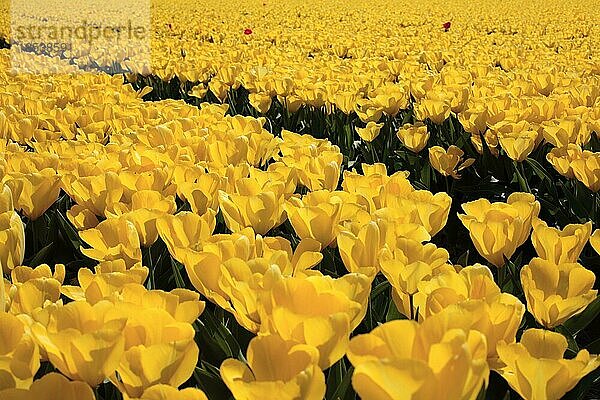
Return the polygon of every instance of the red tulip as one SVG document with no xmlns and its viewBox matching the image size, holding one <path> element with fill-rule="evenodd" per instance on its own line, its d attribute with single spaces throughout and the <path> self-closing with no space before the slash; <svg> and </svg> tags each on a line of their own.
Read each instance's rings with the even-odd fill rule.
<svg viewBox="0 0 600 400">
<path fill-rule="evenodd" d="M 451 22 L 450 21 L 443 23 L 443 27 L 446 32 L 450 29 L 451 25 Z"/>
<path fill-rule="evenodd" d="M 245 36 L 246 35 L 249 35 L 253 33 L 252 29 L 248 28 L 247 27 L 244 31 Z"/>
</svg>

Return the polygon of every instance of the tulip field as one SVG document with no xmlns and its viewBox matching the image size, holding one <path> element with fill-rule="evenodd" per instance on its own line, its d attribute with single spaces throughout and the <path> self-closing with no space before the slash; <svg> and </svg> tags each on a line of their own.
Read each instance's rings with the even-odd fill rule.
<svg viewBox="0 0 600 400">
<path fill-rule="evenodd" d="M 149 43 L 116 50 L 116 40 L 83 41 L 78 48 L 24 44 L 14 19 L 33 20 L 18 0 L 0 0 L 0 317 L 0 400 L 408 400 L 600 399 L 600 305 L 597 276 L 600 263 L 600 3 L 586 0 L 151 0 Z M 57 1 L 35 3 L 54 22 Z M 132 7 L 132 15 L 143 18 L 143 10 Z"/>
</svg>

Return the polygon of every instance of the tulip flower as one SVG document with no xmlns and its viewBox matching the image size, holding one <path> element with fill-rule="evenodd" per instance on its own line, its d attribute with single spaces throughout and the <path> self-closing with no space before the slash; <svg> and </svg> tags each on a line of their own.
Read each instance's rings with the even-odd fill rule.
<svg viewBox="0 0 600 400">
<path fill-rule="evenodd" d="M 247 352 L 247 363 L 233 359 L 228 359 L 223 362 L 220 368 L 221 377 L 236 399 L 245 400 L 256 400 L 270 398 L 276 393 L 281 400 L 294 399 L 321 400 L 325 393 L 325 379 L 323 373 L 318 365 L 319 353 L 314 347 L 283 339 L 275 334 L 266 336 L 257 336 L 250 341 Z"/>
<path fill-rule="evenodd" d="M 337 279 L 317 275 L 304 278 L 275 276 L 260 304 L 258 310 L 261 320 L 260 335 L 277 334 L 284 339 L 314 346 L 319 350 L 320 357 L 318 364 L 322 369 L 328 368 L 341 358 L 346 350 L 350 333 L 356 328 L 365 315 L 371 279 L 364 275 L 351 273 Z"/>
<path fill-rule="evenodd" d="M 165 309 L 143 307 L 135 304 L 124 302 L 116 306 L 121 308 L 115 314 L 121 314 L 127 317 L 127 323 L 122 330 L 122 335 L 124 339 L 124 352 L 116 369 L 117 374 L 112 374 L 111 381 L 124 393 L 133 398 L 140 397 L 146 389 L 158 384 L 166 384 L 177 387 L 189 379 L 193 372 L 198 359 L 199 349 L 194 340 L 194 329 L 190 323 L 176 321 Z"/>
<path fill-rule="evenodd" d="M 451 106 L 448 100 L 443 98 L 437 99 L 426 98 L 420 100 L 415 105 L 415 116 L 418 120 L 423 121 L 427 119 L 431 120 L 434 124 L 441 125 L 450 116 L 451 110 Z"/>
<path fill-rule="evenodd" d="M 361 139 L 369 143 L 378 137 L 380 131 L 384 124 L 378 124 L 372 121 L 367 123 L 366 127 L 360 128 L 356 127 L 355 129 Z"/>
<path fill-rule="evenodd" d="M 539 323 L 548 328 L 556 327 L 574 315 L 581 313 L 597 296 L 597 290 L 592 290 L 595 280 L 595 274 L 577 263 L 564 263 L 558 264 L 538 258 L 533 258 L 530 263 L 522 268 L 520 273 L 521 281 L 527 302 L 527 307 Z"/>
<path fill-rule="evenodd" d="M 600 191 L 600 152 L 593 153 L 587 150 L 583 150 L 581 157 L 574 160 L 570 163 L 575 178 L 584 184 L 589 189 L 593 192 L 597 192 Z"/>
<path fill-rule="evenodd" d="M 538 215 L 540 206 L 533 195 L 525 193 L 513 193 L 508 198 L 506 203 L 491 203 L 486 199 L 480 199 L 461 205 L 466 214 L 459 214 L 459 218 L 463 224 L 469 231 L 470 236 L 479 254 L 495 266 L 500 267 L 505 263 L 504 257 L 509 259 L 520 245 L 526 241 L 532 228 L 532 219 Z"/>
<path fill-rule="evenodd" d="M 41 400 L 55 400 L 59 393 L 61 400 L 95 400 L 96 398 L 92 389 L 89 385 L 84 382 L 78 381 L 71 381 L 67 378 L 59 373 L 51 372 L 34 381 L 28 389 L 16 389 L 0 390 L 0 396 L 5 400 L 28 400 L 32 399 Z"/>
<path fill-rule="evenodd" d="M 475 159 L 470 158 L 461 163 L 462 157 L 464 153 L 461 149 L 453 145 L 451 145 L 446 152 L 441 146 L 434 146 L 429 149 L 429 159 L 432 167 L 444 176 L 450 176 L 456 179 L 460 178 L 459 172 L 464 169 L 467 168 L 475 162 Z"/>
<path fill-rule="evenodd" d="M 581 147 L 575 144 L 570 144 L 565 147 L 554 148 L 546 154 L 546 159 L 554 168 L 561 175 L 571 179 L 575 178 L 574 172 L 571 163 L 575 160 L 582 158 L 583 154 Z"/>
<path fill-rule="evenodd" d="M 396 320 L 380 325 L 367 334 L 359 335 L 351 340 L 347 355 L 355 368 L 352 378 L 352 385 L 362 399 L 431 399 L 435 398 L 454 399 L 475 399 L 488 376 L 489 370 L 486 361 L 487 349 L 485 335 L 475 330 L 466 330 L 460 327 L 460 313 L 452 312 L 449 316 L 436 316 L 426 320 L 420 325 L 414 321 L 406 320 Z"/>
<path fill-rule="evenodd" d="M 140 243 L 137 231 L 134 224 L 121 217 L 117 218 L 110 218 L 102 222 L 95 228 L 79 232 L 80 237 L 92 247 L 88 249 L 84 248 L 81 249 L 82 253 L 91 258 L 100 261 L 109 261 L 121 259 L 125 260 L 127 266 L 131 267 L 142 260 Z"/>
<path fill-rule="evenodd" d="M 73 225 L 76 229 L 80 231 L 95 228 L 99 223 L 97 216 L 91 211 L 83 206 L 76 204 L 67 211 L 66 215 L 68 219 Z"/>
<path fill-rule="evenodd" d="M 568 346 L 566 338 L 559 333 L 538 329 L 528 329 L 523 333 L 520 343 L 507 344 L 502 342 L 498 344 L 498 353 L 504 366 L 497 371 L 519 395 L 528 400 L 556 400 L 561 398 L 570 390 L 575 387 L 580 379 L 600 366 L 600 357 L 590 355 L 587 350 L 580 350 L 573 359 L 564 359 L 563 355 Z"/>
<path fill-rule="evenodd" d="M 182 262 L 182 256 L 179 250 L 188 248 L 195 249 L 205 240 L 211 237 L 216 225 L 215 212 L 209 209 L 206 213 L 201 216 L 195 213 L 189 212 L 181 212 L 175 215 L 164 215 L 158 219 L 156 224 L 158 233 L 165 243 L 171 255 L 177 260 Z"/>
<path fill-rule="evenodd" d="M 94 387 L 101 383 L 115 371 L 123 355 L 124 341 L 122 333 L 127 319 L 109 315 L 114 304 L 106 301 L 91 305 L 84 301 L 77 301 L 63 305 L 51 305 L 39 310 L 33 314 L 34 323 L 31 328 L 32 336 L 47 355 L 49 360 L 61 373 L 74 380 L 81 380 Z"/>
<path fill-rule="evenodd" d="M 13 268 L 22 264 L 25 256 L 25 227 L 19 216 L 16 212 L 11 210 L 0 214 L 0 242 L 2 245 L 0 248 L 0 267 L 4 273 L 9 273 Z"/>
<path fill-rule="evenodd" d="M 279 225 L 285 220 L 284 207 L 284 193 L 285 187 L 283 182 L 280 182 L 262 185 L 256 179 L 248 178 L 239 180 L 236 184 L 237 193 L 226 193 L 219 190 L 219 202 L 227 227 L 234 232 L 238 232 L 248 227 L 252 227 L 256 233 L 263 235 L 273 228 Z"/>
<path fill-rule="evenodd" d="M 271 96 L 267 93 L 250 93 L 248 97 L 249 97 L 249 101 L 253 108 L 261 114 L 266 114 L 269 110 L 271 106 L 272 102 Z"/>
<path fill-rule="evenodd" d="M 408 124 L 403 125 L 396 133 L 397 137 L 400 139 L 404 146 L 410 150 L 415 153 L 419 153 L 427 144 L 430 134 L 425 124 L 418 122 L 414 125 Z"/>
<path fill-rule="evenodd" d="M 31 173 L 25 174 L 12 172 L 4 178 L 6 183 L 11 189 L 15 205 L 18 210 L 22 210 L 23 214 L 31 220 L 35 220 L 39 218 L 58 198 L 61 187 L 60 178 L 52 168 L 46 168 L 36 173 Z"/>
<path fill-rule="evenodd" d="M 525 160 L 534 149 L 536 144 L 536 140 L 538 136 L 538 132 L 531 130 L 524 130 L 518 131 L 501 131 L 497 132 L 499 144 L 509 157 L 513 160 L 519 162 Z"/>
<path fill-rule="evenodd" d="M 124 187 L 116 173 L 108 171 L 103 175 L 80 177 L 72 175 L 67 175 L 63 177 L 63 188 L 76 203 L 88 209 L 98 216 L 103 216 L 107 206 L 111 206 L 120 201 L 124 193 Z"/>
<path fill-rule="evenodd" d="M 139 400 L 208 400 L 204 392 L 196 388 L 187 388 L 179 390 L 173 386 L 161 384 L 158 384 L 146 389 Z M 138 399 L 126 398 L 128 400 L 138 400 Z"/>
<path fill-rule="evenodd" d="M 346 268 L 350 272 L 362 272 L 366 268 L 372 268 L 379 269 L 378 255 L 385 244 L 385 230 L 387 226 L 384 221 L 379 222 L 371 221 L 359 229 L 356 233 L 351 230 L 342 229 L 337 239 L 337 243 L 341 258 Z"/>
<path fill-rule="evenodd" d="M 79 286 L 63 285 L 59 290 L 68 298 L 74 300 L 84 300 L 91 304 L 107 299 L 116 294 L 121 294 L 121 293 L 126 284 L 143 284 L 149 273 L 148 268 L 141 266 L 141 263 L 129 268 L 124 260 L 120 259 L 112 261 L 101 261 L 95 268 L 94 272 L 86 268 L 82 268 L 78 270 L 78 278 Z"/>
<path fill-rule="evenodd" d="M 40 355 L 38 346 L 27 332 L 24 322 L 15 316 L 0 310 L 0 375 L 3 377 L 0 380 L 0 395 L 4 399 L 3 389 L 8 389 L 12 388 L 21 389 L 27 389 L 31 384 L 36 373 L 40 366 Z"/>
<path fill-rule="evenodd" d="M 592 226 L 591 222 L 584 224 L 569 224 L 562 230 L 550 227 L 542 220 L 535 218 L 533 221 L 533 231 L 531 236 L 531 240 L 537 253 L 538 257 L 556 264 L 569 263 L 576 263 L 585 245 L 588 241 L 590 237 Z"/>
<path fill-rule="evenodd" d="M 334 240 L 338 233 L 338 223 L 340 222 L 343 203 L 343 199 L 332 192 L 319 191 L 310 193 L 305 196 L 301 200 L 297 198 L 291 198 L 285 207 L 289 219 L 296 233 L 301 239 L 308 238 L 314 239 L 321 243 L 323 247 L 329 246 Z"/>
</svg>

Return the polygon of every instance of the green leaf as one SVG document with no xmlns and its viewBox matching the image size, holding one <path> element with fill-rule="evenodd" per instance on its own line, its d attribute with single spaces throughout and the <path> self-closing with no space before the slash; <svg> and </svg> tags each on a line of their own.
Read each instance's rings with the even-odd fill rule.
<svg viewBox="0 0 600 400">
<path fill-rule="evenodd" d="M 562 400 L 582 400 L 587 399 L 598 398 L 594 395 L 599 395 L 597 387 L 600 382 L 600 369 L 595 370 L 580 380 L 576 387 L 563 396 Z M 589 393 L 592 388 L 597 388 L 594 394 Z"/>
<path fill-rule="evenodd" d="M 50 264 L 51 262 L 50 258 L 53 251 L 54 243 L 50 243 L 36 253 L 29 261 L 25 261 L 24 265 L 26 265 L 33 268 L 38 266 L 42 264 Z"/>
<path fill-rule="evenodd" d="M 54 215 L 56 215 L 58 222 L 59 227 L 61 232 L 64 236 L 69 242 L 72 246 L 76 253 L 81 254 L 80 250 L 82 242 L 77 232 L 70 222 L 59 212 Z"/>
<path fill-rule="evenodd" d="M 389 307 L 386 316 L 386 322 L 388 322 L 394 320 L 403 319 L 407 319 L 407 317 L 402 314 L 397 308 L 394 301 L 390 301 Z"/>
<path fill-rule="evenodd" d="M 326 384 L 327 389 L 325 399 L 330 400 L 341 400 L 354 398 L 354 393 L 351 387 L 351 379 L 353 372 L 353 367 L 347 368 L 345 361 L 346 360 L 342 358 L 329 369 Z"/>
<path fill-rule="evenodd" d="M 597 297 L 593 302 L 589 304 L 583 312 L 579 314 L 572 317 L 564 323 L 564 327 L 568 329 L 576 337 L 577 333 L 584 329 L 592 322 L 597 318 L 600 313 L 600 297 Z"/>
</svg>

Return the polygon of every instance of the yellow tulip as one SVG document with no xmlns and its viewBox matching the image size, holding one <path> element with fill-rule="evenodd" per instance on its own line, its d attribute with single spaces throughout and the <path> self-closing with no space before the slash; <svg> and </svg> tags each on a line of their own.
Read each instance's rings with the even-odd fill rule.
<svg viewBox="0 0 600 400">
<path fill-rule="evenodd" d="M 581 154 L 580 158 L 574 159 L 570 164 L 575 178 L 584 184 L 589 189 L 593 192 L 597 192 L 600 191 L 600 152 L 593 153 L 585 149 Z"/>
<path fill-rule="evenodd" d="M 197 362 L 199 353 L 198 347 L 194 340 L 194 328 L 188 323 L 176 321 L 166 310 L 155 308 L 147 308 L 131 303 L 124 302 L 117 305 L 118 309 L 115 314 L 122 314 L 128 318 L 125 326 L 122 330 L 125 350 L 116 369 L 116 374 L 112 374 L 111 381 L 127 396 L 136 398 L 141 396 L 146 389 L 158 384 L 166 384 L 177 387 L 189 379 L 193 372 Z"/>
<path fill-rule="evenodd" d="M 71 198 L 78 204 L 89 210 L 98 216 L 103 216 L 107 207 L 121 201 L 124 193 L 124 187 L 119 177 L 116 173 L 109 171 L 102 175 L 98 175 L 79 177 L 72 175 L 66 175 L 62 177 L 64 189 Z"/>
<path fill-rule="evenodd" d="M 467 168 L 475 162 L 475 159 L 470 158 L 461 163 L 464 152 L 459 148 L 453 145 L 451 145 L 446 152 L 441 146 L 434 146 L 429 149 L 429 160 L 432 167 L 444 176 L 450 176 L 456 179 L 460 178 L 459 172 L 464 169 Z"/>
<path fill-rule="evenodd" d="M 160 384 L 147 388 L 139 399 L 130 398 L 124 395 L 124 400 L 208 400 L 204 392 L 196 388 L 187 388 L 179 390 L 173 386 Z"/>
<path fill-rule="evenodd" d="M 426 125 L 420 122 L 418 122 L 413 125 L 409 124 L 403 125 L 396 133 L 397 137 L 400 139 L 404 146 L 410 150 L 415 153 L 419 153 L 427 144 L 430 134 L 428 130 Z"/>
<path fill-rule="evenodd" d="M 83 206 L 76 204 L 68 210 L 66 214 L 68 219 L 78 231 L 90 229 L 96 227 L 99 223 L 97 216 L 91 211 Z"/>
<path fill-rule="evenodd" d="M 0 214 L 0 243 L 2 243 L 0 250 L 0 267 L 4 273 L 9 273 L 13 268 L 22 264 L 25 256 L 25 230 L 24 225 L 19 216 L 15 211 L 8 211 Z"/>
<path fill-rule="evenodd" d="M 569 263 L 576 263 L 584 247 L 590 238 L 592 227 L 591 221 L 585 224 L 569 224 L 562 230 L 550 227 L 542 220 L 535 218 L 533 221 L 533 231 L 531 236 L 531 240 L 537 253 L 538 257 L 556 264 Z"/>
<path fill-rule="evenodd" d="M 277 398 L 284 400 L 300 399 L 313 400 L 321 400 L 325 393 L 325 379 L 323 373 L 318 365 L 319 353 L 314 347 L 283 339 L 276 335 L 254 337 L 250 342 L 247 352 L 247 363 L 232 359 L 228 359 L 223 362 L 220 368 L 221 377 L 236 399 L 241 400 L 257 400 L 270 398 L 276 394 Z"/>
<path fill-rule="evenodd" d="M 182 262 L 182 257 L 179 250 L 187 248 L 195 249 L 205 240 L 211 237 L 216 225 L 215 215 L 215 211 L 209 209 L 206 213 L 201 216 L 195 213 L 189 212 L 181 212 L 175 215 L 164 215 L 157 220 L 157 230 L 160 236 L 166 244 L 170 254 L 177 260 Z"/>
<path fill-rule="evenodd" d="M 574 172 L 571 164 L 573 161 L 582 157 L 582 150 L 579 145 L 573 144 L 569 144 L 566 147 L 554 148 L 547 153 L 546 158 L 549 163 L 551 163 L 555 170 L 564 176 L 571 179 L 575 178 Z"/>
<path fill-rule="evenodd" d="M 381 270 L 395 290 L 411 295 L 417 293 L 417 285 L 422 281 L 431 278 L 433 274 L 452 267 L 448 263 L 449 259 L 449 255 L 446 250 L 431 243 L 425 244 L 409 239 L 403 238 L 398 238 L 394 246 L 389 250 L 384 250 L 381 255 L 380 260 Z"/>
<path fill-rule="evenodd" d="M 283 182 L 271 183 L 261 187 L 260 183 L 253 179 L 247 178 L 236 182 L 237 193 L 227 193 L 219 190 L 219 204 L 226 224 L 229 229 L 234 232 L 238 232 L 248 227 L 252 227 L 256 233 L 263 235 L 273 228 L 279 225 L 285 220 L 284 207 L 284 193 L 285 187 Z"/>
<path fill-rule="evenodd" d="M 316 275 L 302 278 L 296 277 L 282 277 L 275 274 L 261 303 L 258 310 L 261 320 L 260 335 L 277 334 L 284 339 L 316 347 L 320 351 L 319 366 L 323 369 L 328 368 L 341 358 L 346 350 L 350 333 L 356 328 L 365 315 L 367 302 L 370 291 L 371 279 L 364 275 L 351 273 L 336 279 L 326 276 Z"/>
<path fill-rule="evenodd" d="M 346 268 L 350 272 L 363 272 L 365 268 L 374 268 L 379 271 L 379 263 L 378 256 L 380 252 L 385 244 L 387 223 L 381 220 L 379 222 L 372 221 L 363 226 L 356 232 L 343 228 L 337 238 L 337 244 L 341 258 Z"/>
<path fill-rule="evenodd" d="M 135 225 L 122 217 L 118 218 L 110 218 L 100 223 L 94 228 L 79 232 L 80 237 L 92 247 L 88 249 L 82 248 L 81 250 L 83 254 L 93 259 L 100 261 L 111 261 L 121 259 L 125 261 L 126 265 L 130 267 L 141 262 L 142 258 L 140 243 L 137 231 Z"/>
<path fill-rule="evenodd" d="M 576 385 L 581 378 L 600 366 L 600 357 L 590 355 L 587 350 L 580 350 L 573 359 L 564 359 L 563 355 L 568 346 L 566 338 L 559 333 L 538 329 L 529 329 L 524 332 L 519 343 L 506 344 L 502 342 L 498 344 L 498 353 L 504 366 L 497 371 L 519 395 L 528 400 L 552 400 L 559 399 Z"/>
<path fill-rule="evenodd" d="M 475 399 L 488 376 L 489 371 L 486 359 L 487 349 L 485 335 L 475 330 L 465 330 L 460 325 L 461 314 L 451 309 L 452 314 L 448 316 L 437 315 L 426 320 L 421 324 L 408 320 L 395 320 L 376 327 L 370 333 L 356 336 L 350 342 L 347 356 L 355 368 L 352 378 L 352 385 L 362 399 L 431 399 L 435 398 L 454 399 Z"/>
<path fill-rule="evenodd" d="M 537 131 L 530 130 L 517 124 L 507 124 L 507 129 L 500 129 L 496 131 L 499 143 L 502 148 L 511 159 L 518 162 L 525 160 L 534 149 L 538 135 Z"/>
<path fill-rule="evenodd" d="M 125 286 L 130 283 L 143 284 L 149 273 L 148 268 L 141 266 L 141 262 L 129 268 L 124 260 L 120 259 L 112 261 L 101 261 L 95 268 L 95 273 L 85 267 L 78 270 L 78 281 L 80 286 L 64 285 L 60 288 L 61 292 L 68 298 L 74 300 L 84 300 L 91 304 L 95 304 L 100 301 L 107 299 L 116 294 L 120 294 Z"/>
<path fill-rule="evenodd" d="M 593 272 L 576 263 L 562 263 L 558 265 L 539 258 L 533 258 L 530 263 L 522 268 L 520 275 L 524 293 L 527 300 L 527 307 L 539 323 L 549 328 L 559 325 L 574 315 L 582 312 L 597 296 L 597 290 L 592 290 L 595 280 L 595 276 Z"/>
<path fill-rule="evenodd" d="M 377 138 L 383 125 L 384 124 L 378 124 L 372 121 L 367 123 L 366 127 L 362 128 L 355 127 L 355 129 L 361 139 L 369 143 Z"/>
<path fill-rule="evenodd" d="M 11 173 L 4 178 L 5 182 L 11 189 L 15 205 L 18 210 L 22 210 L 23 214 L 31 220 L 36 220 L 57 200 L 61 189 L 61 185 L 60 178 L 52 168 L 46 168 L 37 173 Z"/>
<path fill-rule="evenodd" d="M 25 324 L 17 317 L 4 311 L 0 311 L 0 381 L 0 396 L 4 397 L 3 390 L 12 388 L 21 389 L 27 389 L 31 384 L 36 373 L 40 366 L 40 358 L 39 349 L 37 345 L 26 330 Z"/>
<path fill-rule="evenodd" d="M 427 119 L 431 120 L 434 124 L 441 125 L 450 116 L 451 110 L 450 102 L 446 99 L 442 98 L 438 99 L 425 98 L 416 103 L 414 108 L 415 116 L 418 120 L 423 121 Z"/>
<path fill-rule="evenodd" d="M 463 204 L 462 207 L 466 214 L 459 214 L 459 218 L 465 227 L 469 230 L 469 234 L 479 254 L 495 266 L 500 267 L 505 263 L 504 257 L 509 259 L 520 245 L 526 241 L 532 228 L 532 219 L 538 215 L 540 210 L 540 205 L 532 194 L 516 192 L 510 195 L 505 203 L 497 202 L 492 204 L 486 199 L 481 199 Z"/>
<path fill-rule="evenodd" d="M 322 191 L 317 191 L 306 194 L 302 199 L 295 198 L 291 198 L 285 206 L 286 211 L 290 222 L 296 233 L 301 239 L 308 238 L 314 239 L 321 243 L 323 247 L 329 246 L 334 240 L 338 233 L 338 223 L 340 223 L 343 204 L 343 199 L 334 192 Z"/>
<path fill-rule="evenodd" d="M 114 307 L 112 303 L 104 301 L 93 306 L 84 301 L 77 301 L 63 305 L 51 305 L 37 311 L 33 316 L 34 322 L 31 328 L 32 335 L 35 340 L 48 356 L 49 361 L 62 373 L 72 379 L 84 381 L 93 387 L 101 383 L 115 371 L 123 355 L 124 341 L 122 333 L 127 319 L 110 316 L 110 310 Z"/>
<path fill-rule="evenodd" d="M 55 400 L 59 393 L 61 400 L 95 400 L 96 398 L 92 389 L 89 385 L 84 382 L 76 381 L 71 381 L 67 378 L 59 373 L 51 372 L 36 380 L 33 383 L 28 389 L 16 389 L 0 390 L 0 395 L 3 400 L 28 400 L 32 399 L 41 400 Z"/>
<path fill-rule="evenodd" d="M 271 106 L 272 102 L 271 96 L 267 93 L 249 93 L 249 99 L 250 105 L 260 113 L 265 115 L 269 110 Z"/>
</svg>

